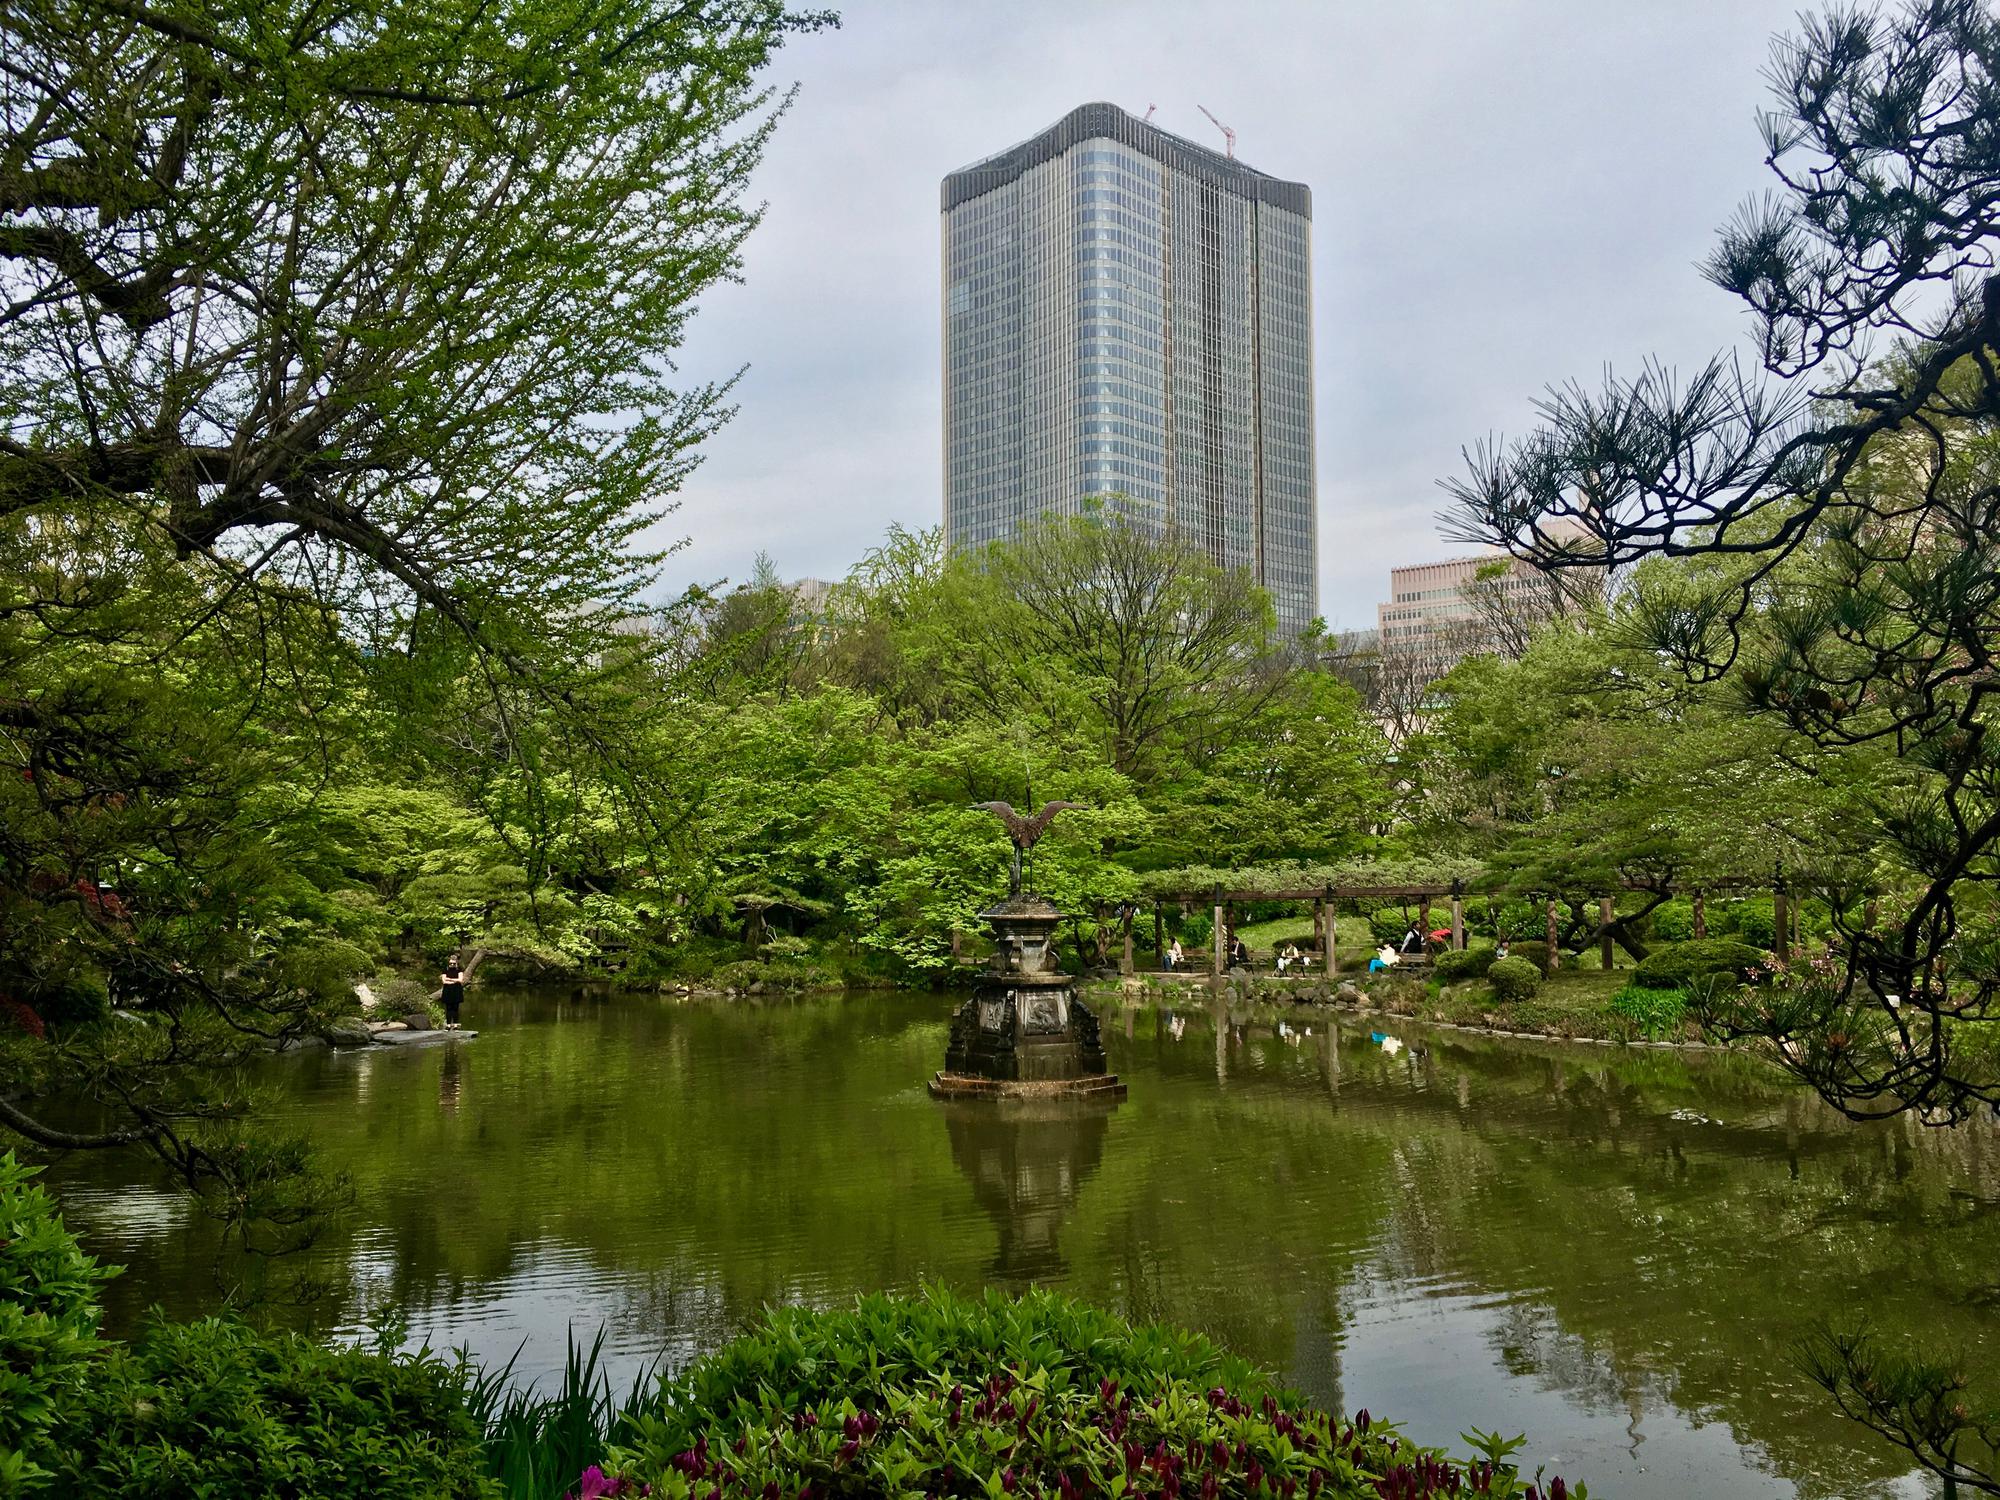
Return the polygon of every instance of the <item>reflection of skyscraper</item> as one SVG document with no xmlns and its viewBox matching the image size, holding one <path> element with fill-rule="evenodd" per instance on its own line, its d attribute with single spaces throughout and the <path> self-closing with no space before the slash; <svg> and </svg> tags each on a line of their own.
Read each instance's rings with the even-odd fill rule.
<svg viewBox="0 0 2000 1500">
<path fill-rule="evenodd" d="M 975 1200 L 999 1229 L 999 1248 L 990 1274 L 1001 1282 L 1024 1283 L 1056 1278 L 1066 1269 L 1058 1244 L 1060 1227 L 1074 1207 L 1082 1185 L 1098 1167 L 1115 1101 L 1084 1099 L 1052 1099 L 1033 1103 L 987 1100 L 947 1103 L 944 1108 L 954 1163 L 971 1184 Z"/>
<path fill-rule="evenodd" d="M 1309 191 L 1162 131 L 1107 103 L 1081 106 L 1035 137 L 943 180 L 945 529 L 954 547 L 1001 539 L 1033 515 L 1075 511 L 1084 497 L 1122 492 L 1139 513 L 1182 530 L 1222 565 L 1247 568 L 1272 594 L 1282 626 L 1297 630 L 1317 613 Z"/>
</svg>

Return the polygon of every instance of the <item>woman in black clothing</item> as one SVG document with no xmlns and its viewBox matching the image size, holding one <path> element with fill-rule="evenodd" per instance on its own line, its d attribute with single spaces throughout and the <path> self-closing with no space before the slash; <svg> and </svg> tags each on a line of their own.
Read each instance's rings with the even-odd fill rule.
<svg viewBox="0 0 2000 1500">
<path fill-rule="evenodd" d="M 441 998 L 446 1018 L 446 1029 L 459 1029 L 459 1014 L 464 992 L 464 977 L 457 955 L 453 953 L 441 977 Z"/>
</svg>

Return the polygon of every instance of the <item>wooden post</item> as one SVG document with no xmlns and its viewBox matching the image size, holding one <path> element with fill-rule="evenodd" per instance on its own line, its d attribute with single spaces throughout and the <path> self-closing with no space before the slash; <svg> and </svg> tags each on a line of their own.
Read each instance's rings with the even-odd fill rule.
<svg viewBox="0 0 2000 1500">
<path fill-rule="evenodd" d="M 1609 972 L 1614 966 L 1614 941 L 1610 933 L 1610 927 L 1615 915 L 1614 898 L 1607 895 L 1600 899 L 1600 948 L 1601 968 Z"/>
<path fill-rule="evenodd" d="M 1430 896 L 1424 895 L 1420 899 L 1418 923 L 1420 935 L 1420 953 L 1428 957 L 1431 927 L 1430 906 Z"/>
<path fill-rule="evenodd" d="M 1790 947 L 1790 906 L 1788 885 L 1780 866 L 1775 873 L 1773 886 L 1774 916 L 1774 955 L 1781 961 L 1788 960 Z"/>
<path fill-rule="evenodd" d="M 1553 973 L 1557 971 L 1560 965 L 1557 901 L 1552 897 L 1547 902 L 1545 912 L 1546 920 L 1545 931 L 1548 972 Z"/>
<path fill-rule="evenodd" d="M 1156 967 L 1162 969 L 1166 967 L 1165 959 L 1166 953 L 1162 907 L 1161 902 L 1155 901 L 1153 911 L 1153 931 Z"/>
<path fill-rule="evenodd" d="M 1329 886 L 1325 903 L 1324 952 L 1325 973 L 1331 977 L 1339 972 L 1337 942 L 1338 903 L 1333 891 Z"/>
<path fill-rule="evenodd" d="M 1327 947 L 1326 940 L 1326 904 L 1323 898 L 1315 898 L 1313 905 L 1313 927 L 1314 935 L 1321 952 L 1322 964 L 1324 965 Z"/>
<path fill-rule="evenodd" d="M 1123 936 L 1121 975 L 1129 977 L 1134 974 L 1134 955 L 1133 928 L 1136 911 L 1128 910 L 1122 922 Z"/>
<path fill-rule="evenodd" d="M 952 961 L 956 964 L 962 961 L 962 934 L 955 926 L 950 933 L 950 948 Z"/>
<path fill-rule="evenodd" d="M 1700 888 L 1695 888 L 1692 898 L 1692 935 L 1696 940 L 1705 939 L 1707 935 L 1705 905 L 1705 892 Z"/>
<path fill-rule="evenodd" d="M 1225 936 L 1225 908 L 1221 900 L 1220 888 L 1214 892 L 1213 916 L 1214 923 L 1211 940 L 1211 966 L 1213 977 L 1220 978 L 1226 973 Z"/>
<path fill-rule="evenodd" d="M 1451 913 L 1452 947 L 1454 951 L 1463 951 L 1466 946 L 1466 937 L 1464 915 L 1464 904 L 1462 890 L 1455 885 L 1451 900 Z"/>
</svg>

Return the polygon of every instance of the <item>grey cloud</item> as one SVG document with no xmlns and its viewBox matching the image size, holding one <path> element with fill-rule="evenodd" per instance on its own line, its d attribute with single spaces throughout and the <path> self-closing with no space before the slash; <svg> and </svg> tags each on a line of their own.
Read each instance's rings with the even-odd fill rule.
<svg viewBox="0 0 2000 1500">
<path fill-rule="evenodd" d="M 712 442 L 665 531 L 692 539 L 668 571 L 672 584 L 744 576 L 760 548 L 788 575 L 839 576 L 894 522 L 934 526 L 940 515 L 937 183 L 944 173 L 1033 133 L 1079 102 L 1105 97 L 1197 140 L 1216 140 L 1197 102 L 1234 126 L 1246 162 L 1313 186 L 1322 607 L 1336 627 L 1370 625 L 1390 566 L 1445 554 L 1434 528 L 1438 479 L 1457 470 L 1461 445 L 1529 425 L 1532 399 L 1544 386 L 1657 354 L 1684 367 L 1739 338 L 1743 314 L 1692 269 L 1738 201 L 1766 186 L 1753 114 L 1766 103 L 1761 73 L 1771 35 L 1792 25 L 1794 0 L 1715 0 L 1607 5 L 1586 0 L 1392 4 L 1161 0 L 966 5 L 854 0 L 840 31 L 799 40 L 779 55 L 779 76 L 802 85 L 754 188 L 770 208 L 747 253 L 744 285 L 718 289 L 696 320 L 683 363 L 691 379 L 716 378 L 747 362 L 738 419 Z"/>
</svg>

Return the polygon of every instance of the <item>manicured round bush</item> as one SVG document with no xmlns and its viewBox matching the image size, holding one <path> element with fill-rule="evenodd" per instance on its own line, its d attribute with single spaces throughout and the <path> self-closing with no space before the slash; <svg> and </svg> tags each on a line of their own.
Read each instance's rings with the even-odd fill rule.
<svg viewBox="0 0 2000 1500">
<path fill-rule="evenodd" d="M 1534 966 L 1542 977 L 1546 977 L 1548 970 L 1548 947 L 1545 941 L 1537 940 L 1529 940 L 1510 943 L 1509 957 L 1526 961 Z"/>
<path fill-rule="evenodd" d="M 597 1493 L 718 1496 L 873 1496 L 893 1494 L 1154 1495 L 1363 1497 L 1469 1493 L 1520 1497 L 1526 1489 L 1512 1469 L 1486 1460 L 1461 1465 L 1410 1444 L 1362 1411 L 1349 1423 L 1320 1411 L 1198 1335 L 1161 1327 L 1141 1327 L 1043 1291 L 1012 1301 L 992 1291 L 977 1301 L 934 1290 L 912 1300 L 873 1296 L 846 1311 L 773 1310 L 765 1327 L 697 1362 L 622 1417 L 610 1454 L 592 1483 Z"/>
<path fill-rule="evenodd" d="M 1495 959 L 1495 950 L 1492 946 L 1482 945 L 1459 951 L 1448 951 L 1439 955 L 1434 964 L 1434 972 L 1440 981 L 1448 983 L 1484 976 Z"/>
<path fill-rule="evenodd" d="M 1653 951 L 1633 971 L 1632 983 L 1647 989 L 1675 989 L 1683 987 L 1695 980 L 1713 975 L 1730 974 L 1739 979 L 1748 979 L 1753 968 L 1768 961 L 1767 952 L 1744 943 L 1726 939 L 1703 939 L 1674 944 Z"/>
<path fill-rule="evenodd" d="M 1530 998 L 1536 993 L 1543 976 L 1534 964 L 1523 958 L 1511 956 L 1505 959 L 1496 959 L 1488 968 L 1487 977 L 1493 987 L 1496 997 L 1504 1003 Z"/>
</svg>

